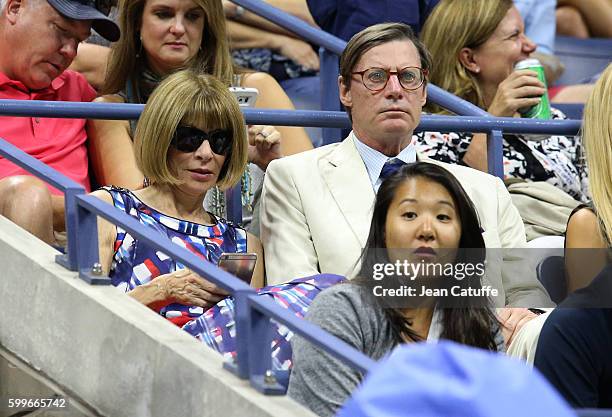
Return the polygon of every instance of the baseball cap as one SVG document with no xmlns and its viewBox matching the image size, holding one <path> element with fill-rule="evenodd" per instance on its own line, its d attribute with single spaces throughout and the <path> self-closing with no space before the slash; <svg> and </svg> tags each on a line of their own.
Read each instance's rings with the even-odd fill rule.
<svg viewBox="0 0 612 417">
<path fill-rule="evenodd" d="M 539 372 L 516 359 L 500 354 L 469 347 L 448 341 L 442 341 L 438 344 L 424 343 L 413 343 L 400 346 L 385 360 L 379 363 L 368 375 L 363 383 L 335 417 L 491 417 L 540 417 L 544 416 L 575 417 L 575 413 Z"/>
<path fill-rule="evenodd" d="M 55 8 L 57 12 L 68 18 L 78 20 L 92 20 L 92 28 L 103 37 L 112 42 L 118 41 L 120 34 L 120 30 L 118 26 L 113 20 L 108 17 L 112 4 L 112 0 L 47 0 L 50 5 Z"/>
</svg>

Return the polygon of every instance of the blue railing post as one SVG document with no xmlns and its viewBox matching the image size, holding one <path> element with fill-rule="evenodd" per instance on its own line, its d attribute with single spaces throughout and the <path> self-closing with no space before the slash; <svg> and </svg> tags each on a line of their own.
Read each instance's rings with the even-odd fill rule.
<svg viewBox="0 0 612 417">
<path fill-rule="evenodd" d="M 271 365 L 271 347 L 273 331 L 273 327 L 269 317 L 254 307 L 253 303 L 249 299 L 250 317 L 249 340 L 249 364 L 250 382 L 253 387 L 263 394 L 272 395 L 281 395 L 285 393 L 285 388 L 278 383 Z M 248 298 L 256 297 L 256 295 Z"/>
<path fill-rule="evenodd" d="M 491 130 L 487 137 L 487 153 L 488 171 L 490 174 L 498 177 L 504 180 L 503 155 L 503 134 L 501 130 Z"/>
<path fill-rule="evenodd" d="M 319 48 L 320 62 L 321 103 L 321 109 L 328 111 L 337 111 L 341 109 L 338 86 L 339 59 L 337 55 L 323 48 Z M 342 139 L 342 134 L 340 129 L 330 128 L 323 128 L 322 133 L 323 145 L 341 141 Z"/>
<path fill-rule="evenodd" d="M 79 204 L 81 197 L 77 196 L 75 198 L 77 204 L 75 215 L 78 228 L 74 230 L 74 234 L 68 237 L 68 238 L 76 241 L 79 276 L 88 283 L 94 285 L 111 285 L 110 279 L 104 275 L 99 260 L 98 232 L 97 223 L 97 217 L 96 213 L 89 210 Z"/>
<path fill-rule="evenodd" d="M 234 292 L 234 308 L 235 336 L 236 356 L 234 362 L 224 362 L 224 368 L 230 371 L 242 379 L 249 379 L 250 373 L 249 355 L 250 343 L 250 337 L 249 337 L 251 317 L 251 309 L 249 303 L 248 297 L 252 292 L 252 290 L 240 290 Z"/>
<path fill-rule="evenodd" d="M 65 218 L 65 230 L 67 238 L 67 243 L 66 254 L 56 255 L 56 262 L 70 270 L 74 271 L 78 271 L 78 261 L 77 257 L 78 249 L 78 243 L 76 237 L 78 233 L 77 210 L 78 209 L 76 199 L 78 195 L 84 194 L 84 190 L 81 188 L 76 188 L 70 187 L 65 190 L 64 196 Z"/>
</svg>

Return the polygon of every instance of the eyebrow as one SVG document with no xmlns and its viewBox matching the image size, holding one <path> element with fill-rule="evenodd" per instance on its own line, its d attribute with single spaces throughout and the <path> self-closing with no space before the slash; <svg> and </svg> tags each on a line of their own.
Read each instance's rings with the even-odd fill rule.
<svg viewBox="0 0 612 417">
<path fill-rule="evenodd" d="M 446 205 L 453 209 L 455 209 L 455 206 L 450 201 L 446 200 L 439 200 L 435 203 L 437 204 Z M 410 198 L 406 198 L 402 200 L 401 200 L 399 204 L 400 205 L 406 202 L 411 203 L 418 203 L 418 200 L 416 199 Z"/>
<path fill-rule="evenodd" d="M 520 34 L 521 32 L 520 28 L 516 27 L 514 27 L 514 28 L 506 32 L 505 31 L 505 36 L 508 37 L 513 36 L 517 34 Z"/>
</svg>

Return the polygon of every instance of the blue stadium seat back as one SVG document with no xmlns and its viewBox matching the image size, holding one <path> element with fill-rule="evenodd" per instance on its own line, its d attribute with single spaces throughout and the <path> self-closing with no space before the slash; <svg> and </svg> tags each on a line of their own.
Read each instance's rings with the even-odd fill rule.
<svg viewBox="0 0 612 417">
<path fill-rule="evenodd" d="M 584 105 L 576 103 L 577 104 L 563 103 L 554 103 L 553 106 L 558 109 L 562 111 L 569 119 L 581 120 L 583 115 Z"/>
<path fill-rule="evenodd" d="M 321 100 L 320 93 L 321 89 L 319 76 L 311 76 L 309 77 L 303 77 L 285 80 L 280 83 L 283 88 L 293 103 L 296 109 L 301 110 L 321 110 Z M 305 127 L 306 131 L 315 147 L 322 146 L 322 129 L 315 127 Z"/>
<path fill-rule="evenodd" d="M 576 410 L 577 417 L 612 417 L 612 409 L 576 409 L 575 412 Z"/>
<path fill-rule="evenodd" d="M 555 54 L 565 66 L 565 70 L 563 74 L 555 83 L 555 85 L 567 85 L 583 83 L 586 80 L 603 71 L 612 60 L 612 39 L 602 39 L 598 38 L 584 39 L 579 39 L 571 37 L 557 36 L 555 39 Z"/>
<path fill-rule="evenodd" d="M 552 301 L 558 304 L 566 298 L 567 294 L 567 283 L 565 275 L 565 271 L 564 256 L 549 256 L 539 263 L 536 269 L 538 279 L 542 284 L 548 293 Z"/>
</svg>

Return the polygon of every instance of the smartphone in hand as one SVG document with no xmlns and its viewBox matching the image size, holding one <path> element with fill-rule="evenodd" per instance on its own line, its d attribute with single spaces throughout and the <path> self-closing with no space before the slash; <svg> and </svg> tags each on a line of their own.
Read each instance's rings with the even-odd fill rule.
<svg viewBox="0 0 612 417">
<path fill-rule="evenodd" d="M 228 272 L 236 276 L 240 279 L 250 285 L 257 259 L 257 254 L 253 253 L 222 253 L 219 259 L 218 266 Z"/>
</svg>

